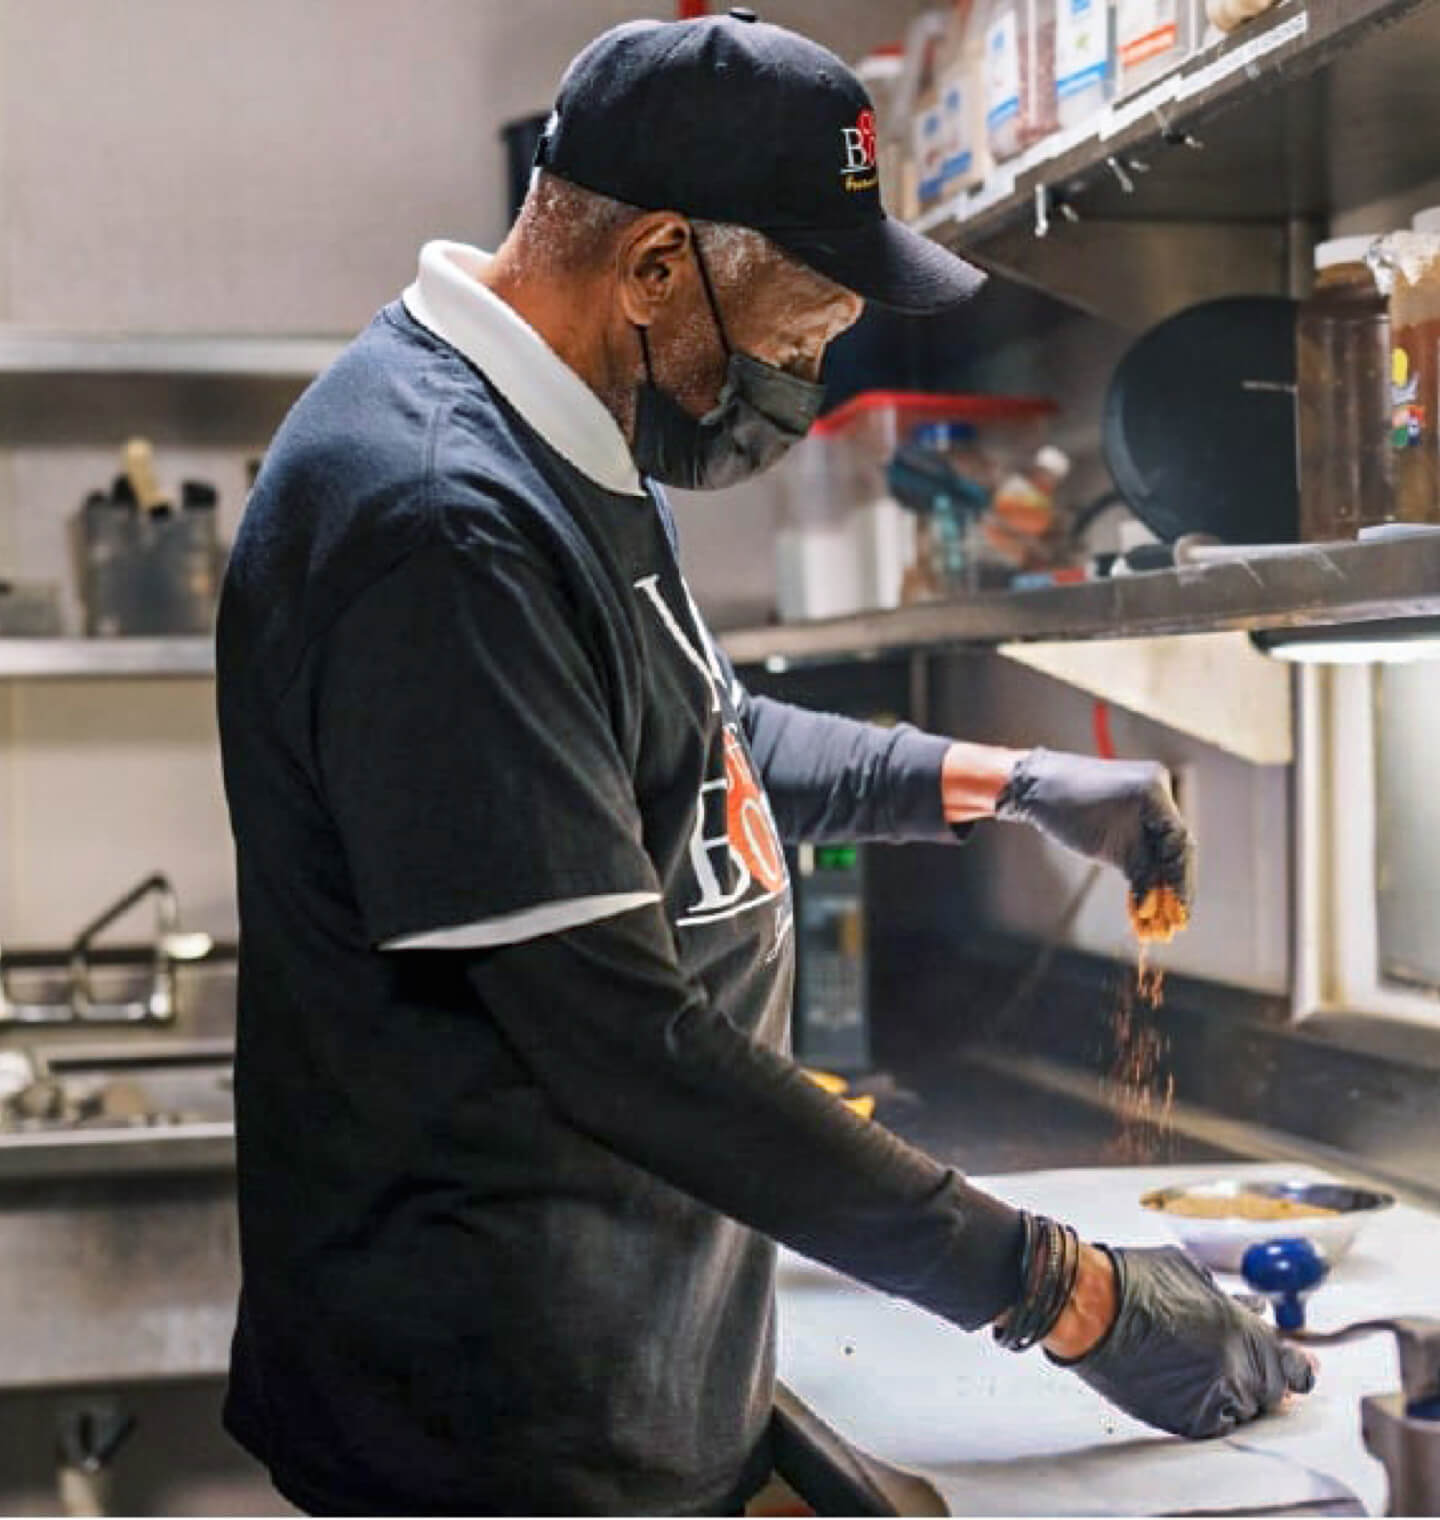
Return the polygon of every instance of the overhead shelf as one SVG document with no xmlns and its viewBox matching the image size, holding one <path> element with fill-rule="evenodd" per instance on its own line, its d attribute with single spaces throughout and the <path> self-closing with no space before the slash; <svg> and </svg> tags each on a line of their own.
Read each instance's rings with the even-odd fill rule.
<svg viewBox="0 0 1440 1520">
<path fill-rule="evenodd" d="M 792 664 L 832 662 L 973 644 L 984 645 L 1042 640 L 1112 638 L 1325 625 L 1440 614 L 1440 534 L 1374 543 L 1297 546 L 1293 551 L 1021 592 L 999 592 L 821 621 L 738 630 L 720 636 L 735 664 L 782 669 Z"/>
<path fill-rule="evenodd" d="M 344 347 L 344 339 L 316 336 L 129 335 L 97 336 L 42 332 L 0 327 L 0 375 L 104 375 L 163 374 L 248 378 L 309 379 L 327 367 Z"/>
<path fill-rule="evenodd" d="M 214 643 L 209 637 L 109 638 L 105 639 L 57 638 L 0 638 L 0 681 L 105 678 L 202 678 L 214 675 Z"/>
<path fill-rule="evenodd" d="M 1021 222 L 1031 231 L 1040 204 L 1051 235 L 1064 237 L 1063 202 L 1082 218 L 1250 221 L 1316 216 L 1414 187 L 1435 175 L 1432 126 L 1440 111 L 1433 85 L 1434 46 L 1440 38 L 1440 7 L 1432 0 L 1288 0 L 1139 93 L 1110 106 L 1079 127 L 1053 134 L 1010 163 L 997 166 L 986 183 L 930 210 L 915 225 L 941 242 L 980 249 L 988 238 Z M 1343 54 L 1343 68 L 1328 69 Z"/>
</svg>

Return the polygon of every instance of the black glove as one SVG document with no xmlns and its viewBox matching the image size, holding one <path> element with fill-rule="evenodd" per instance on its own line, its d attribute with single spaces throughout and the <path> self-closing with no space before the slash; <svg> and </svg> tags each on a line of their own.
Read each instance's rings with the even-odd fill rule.
<svg viewBox="0 0 1440 1520">
<path fill-rule="evenodd" d="M 1075 1362 L 1062 1362 L 1104 1397 L 1139 1420 L 1189 1439 L 1220 1436 L 1277 1405 L 1287 1391 L 1308 1392 L 1314 1383 L 1314 1367 L 1300 1350 L 1283 1342 L 1261 1318 L 1220 1291 L 1211 1276 L 1177 1247 L 1107 1250 L 1115 1266 L 1119 1305 L 1116 1321 L 1097 1347 Z"/>
<path fill-rule="evenodd" d="M 1193 842 L 1172 797 L 1167 770 L 1156 762 L 1106 760 L 1036 748 L 1019 759 L 996 803 L 996 817 L 1028 822 L 1071 850 L 1120 869 L 1138 901 L 1154 887 L 1170 887 L 1187 907 L 1193 893 Z"/>
</svg>

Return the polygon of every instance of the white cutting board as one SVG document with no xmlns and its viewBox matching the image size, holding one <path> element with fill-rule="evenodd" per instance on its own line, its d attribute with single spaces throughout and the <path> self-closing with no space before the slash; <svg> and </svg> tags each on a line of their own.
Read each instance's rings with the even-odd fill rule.
<svg viewBox="0 0 1440 1520">
<path fill-rule="evenodd" d="M 922 1311 L 787 1252 L 781 1257 L 779 1373 L 796 1394 L 846 1439 L 884 1461 L 920 1473 L 939 1491 L 952 1513 L 975 1515 L 1116 1515 L 1240 1511 L 1357 1497 L 1369 1514 L 1385 1512 L 1384 1470 L 1364 1452 L 1359 1433 L 1359 1397 L 1398 1388 L 1398 1362 L 1390 1336 L 1319 1351 L 1321 1370 L 1315 1391 L 1282 1413 L 1249 1425 L 1228 1440 L 1192 1443 L 1161 1435 L 1120 1413 L 1037 1351 L 1019 1356 L 997 1349 L 986 1332 L 970 1336 Z M 1440 1313 L 1440 1216 L 1399 1204 L 1371 1222 L 1310 1304 L 1309 1324 L 1318 1331 L 1383 1313 Z M 1015 1203 L 1068 1220 L 1086 1237 L 1120 1245 L 1170 1242 L 1163 1220 L 1137 1203 L 1149 1188 L 1223 1175 L 1320 1177 L 1312 1168 L 1268 1165 L 1084 1169 L 974 1179 L 978 1185 Z"/>
</svg>

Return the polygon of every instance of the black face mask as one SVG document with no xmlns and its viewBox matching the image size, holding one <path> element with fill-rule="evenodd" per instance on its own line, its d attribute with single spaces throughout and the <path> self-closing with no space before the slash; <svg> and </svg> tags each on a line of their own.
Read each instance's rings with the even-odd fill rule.
<svg viewBox="0 0 1440 1520">
<path fill-rule="evenodd" d="M 721 489 L 755 476 L 777 462 L 809 429 L 819 412 L 825 388 L 730 347 L 704 261 L 696 243 L 695 256 L 716 328 L 728 358 L 726 379 L 715 408 L 698 420 L 654 381 L 646 328 L 638 328 L 647 378 L 637 390 L 633 456 L 642 473 L 669 485 L 695 490 Z"/>
</svg>

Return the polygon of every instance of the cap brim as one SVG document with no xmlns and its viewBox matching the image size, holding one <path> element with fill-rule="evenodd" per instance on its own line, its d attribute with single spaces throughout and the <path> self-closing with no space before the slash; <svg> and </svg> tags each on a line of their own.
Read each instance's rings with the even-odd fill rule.
<svg viewBox="0 0 1440 1520">
<path fill-rule="evenodd" d="M 927 315 L 949 310 L 971 299 L 987 279 L 985 273 L 932 240 L 889 217 L 848 231 L 804 232 L 765 229 L 767 237 L 813 269 L 872 303 L 903 313 Z"/>
</svg>

